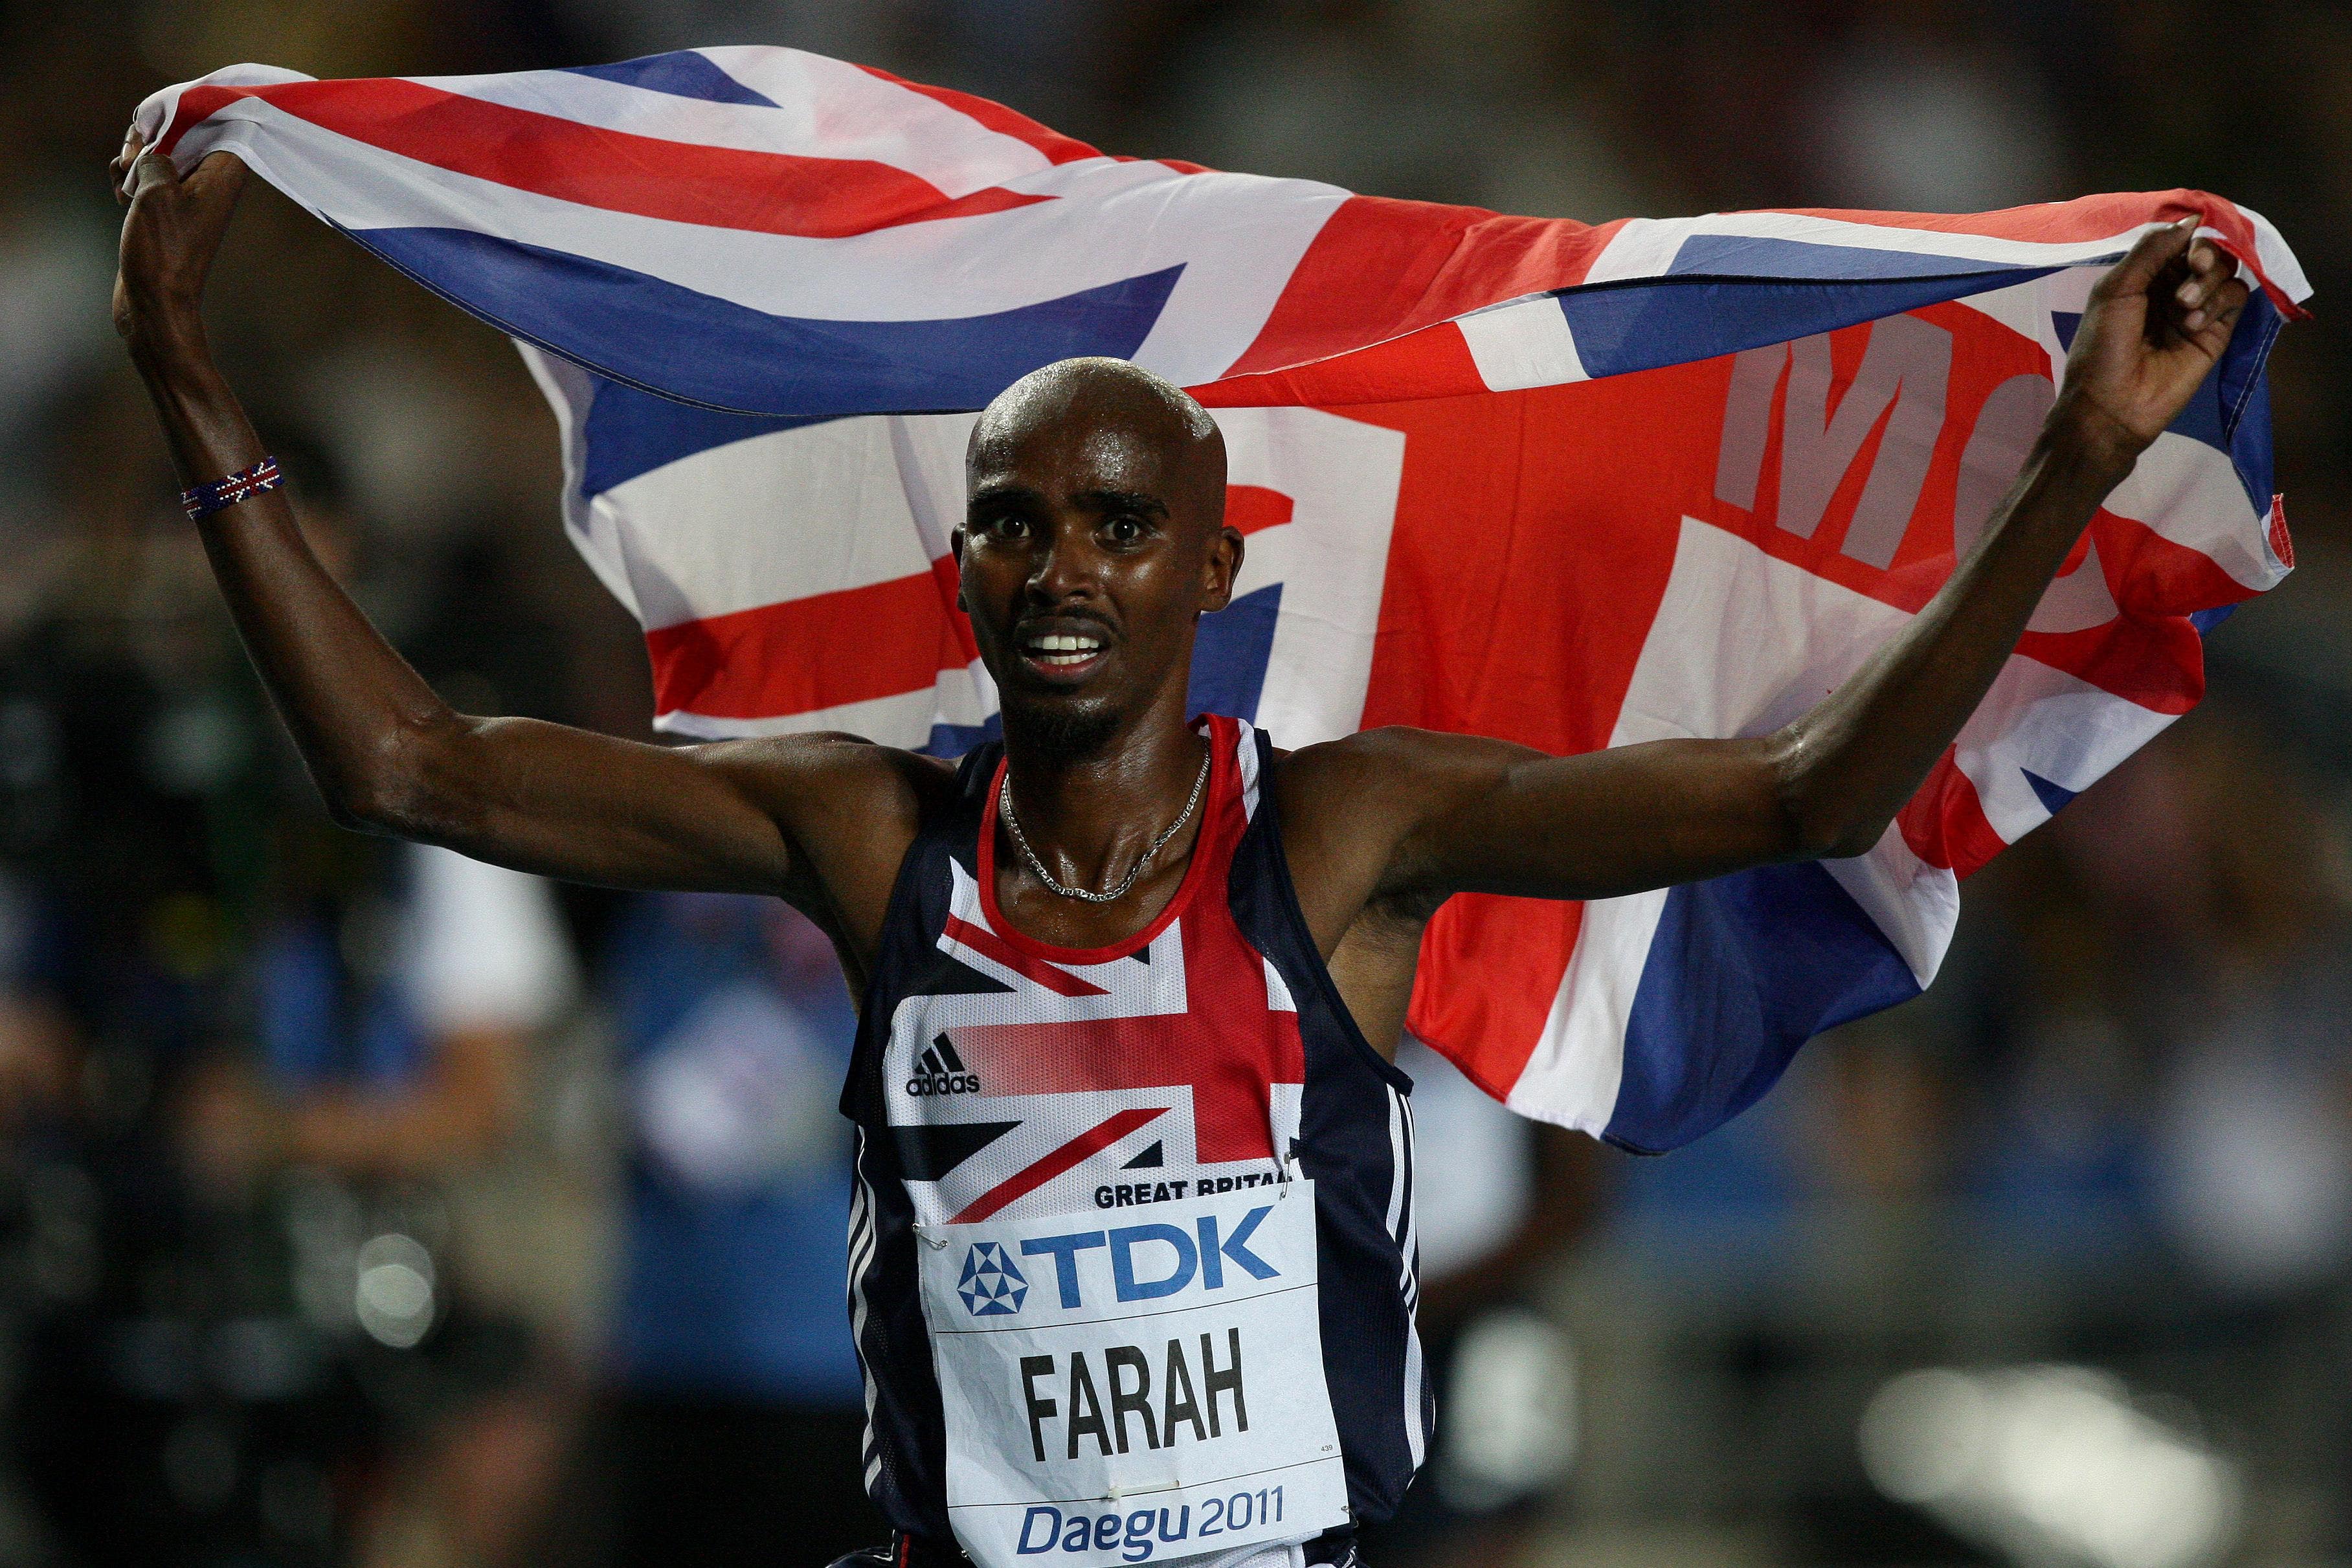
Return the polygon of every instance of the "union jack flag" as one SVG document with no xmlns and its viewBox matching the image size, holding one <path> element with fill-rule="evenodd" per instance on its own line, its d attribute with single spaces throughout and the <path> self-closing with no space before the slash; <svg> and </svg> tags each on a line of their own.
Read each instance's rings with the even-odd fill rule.
<svg viewBox="0 0 2352 1568">
<path fill-rule="evenodd" d="M 1754 1100 L 1811 1034 L 1917 994 L 1950 938 L 1959 881 L 2193 705 L 2202 688 L 2201 637 L 2292 564 L 2273 488 L 2264 356 L 2309 290 L 2292 253 L 2260 215 L 2200 191 L 2122 194 L 1969 216 L 1790 210 L 1586 225 L 1353 195 L 1328 185 L 1108 156 L 995 104 L 791 49 L 691 50 L 576 71 L 324 82 L 246 65 L 155 95 L 140 123 L 184 167 L 222 147 L 394 266 L 515 337 L 558 413 L 567 461 L 564 520 L 584 556 L 645 626 L 664 728 L 704 738 L 832 727 L 952 752 L 992 731 L 995 695 L 957 610 L 950 551 L 971 412 L 1024 372 L 1075 353 L 1126 356 L 1190 387 L 1218 414 L 1233 456 L 1229 512 L 1250 545 L 1235 604 L 1204 624 L 1192 695 L 1295 746 L 1386 722 L 1498 735 L 1560 753 L 1659 737 L 1757 734 L 1793 718 L 1923 605 L 1985 521 L 2050 405 L 2090 283 L 2149 226 L 2193 213 L 2256 290 L 2224 361 L 2105 509 L 1977 717 L 1870 854 L 1580 906 L 1463 896 L 1427 933 L 1412 1026 L 1514 1108 L 1649 1150 L 1678 1145 Z"/>
</svg>

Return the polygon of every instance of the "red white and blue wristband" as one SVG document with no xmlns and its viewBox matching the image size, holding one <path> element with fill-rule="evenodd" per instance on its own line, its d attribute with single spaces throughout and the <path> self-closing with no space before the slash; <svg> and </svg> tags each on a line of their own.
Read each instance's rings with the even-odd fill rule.
<svg viewBox="0 0 2352 1568">
<path fill-rule="evenodd" d="M 249 468 L 215 481 L 188 489 L 181 493 L 181 503 L 190 521 L 194 521 L 243 501 L 255 495 L 279 488 L 284 481 L 275 456 L 269 456 Z"/>
</svg>

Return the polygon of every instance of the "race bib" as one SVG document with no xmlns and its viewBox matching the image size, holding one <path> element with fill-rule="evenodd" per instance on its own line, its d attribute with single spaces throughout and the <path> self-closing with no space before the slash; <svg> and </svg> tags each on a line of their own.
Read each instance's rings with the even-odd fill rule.
<svg viewBox="0 0 2352 1568">
<path fill-rule="evenodd" d="M 950 1517 L 961 1545 L 981 1568 L 1091 1568 L 1310 1538 L 1348 1520 L 1344 1468 L 1326 1384 L 1319 1337 L 1314 1186 L 1300 1180 L 1150 1205 L 1148 1222 L 1089 1225 L 1090 1215 L 925 1228 L 921 1257 L 923 1300 L 945 1407 Z"/>
</svg>

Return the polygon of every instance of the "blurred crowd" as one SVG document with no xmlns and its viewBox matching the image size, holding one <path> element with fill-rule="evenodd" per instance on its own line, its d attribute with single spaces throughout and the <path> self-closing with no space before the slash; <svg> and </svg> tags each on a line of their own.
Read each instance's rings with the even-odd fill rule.
<svg viewBox="0 0 2352 1568">
<path fill-rule="evenodd" d="M 1377 1564 L 2078 1563 L 2101 1568 L 2340 1562 L 2352 1556 L 2352 447 L 2344 437 L 2352 344 L 2333 303 L 2352 226 L 2352 11 L 2318 0 L 2216 7 L 2168 0 L 37 0 L 0 14 L 0 1565 L 814 1563 L 881 1535 L 856 1485 L 861 1395 L 842 1308 L 846 1126 L 833 1110 L 853 1015 L 823 939 L 777 905 L 567 889 L 331 827 L 242 661 L 106 315 L 116 222 L 104 165 L 147 91 L 243 58 L 331 76 L 530 69 L 712 43 L 786 42 L 992 96 L 1107 149 L 1589 222 L 1771 204 L 1969 211 L 2106 189 L 2200 185 L 2264 211 L 2287 233 L 2318 289 L 2319 321 L 2289 331 L 2273 364 L 2279 468 L 2301 570 L 2212 637 L 2207 704 L 1974 881 L 1947 973 L 1921 1001 L 1818 1042 L 1760 1109 L 1683 1153 L 1640 1162 L 1514 1120 L 1411 1045 L 1425 1165 L 1460 1175 L 1423 1195 L 1424 1323 L 1441 1393 L 1441 1447 Z M 457 705 L 644 735 L 651 708 L 641 642 L 561 537 L 553 425 L 509 346 L 257 186 L 213 287 L 212 333 L 323 552 L 391 637 Z"/>
</svg>

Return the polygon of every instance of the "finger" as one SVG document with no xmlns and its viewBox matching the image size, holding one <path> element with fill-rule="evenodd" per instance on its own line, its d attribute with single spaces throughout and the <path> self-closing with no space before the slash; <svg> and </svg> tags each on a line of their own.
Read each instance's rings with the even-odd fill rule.
<svg viewBox="0 0 2352 1568">
<path fill-rule="evenodd" d="M 2237 262 L 2230 254 L 2210 241 L 2200 240 L 2192 248 L 2188 258 L 2192 276 L 2179 289 L 2178 297 L 2183 305 L 2191 308 L 2204 307 L 2209 310 L 2222 287 L 2236 277 Z"/>
<path fill-rule="evenodd" d="M 2182 255 L 2193 237 L 2197 219 L 2193 215 L 2178 222 L 2155 229 L 2142 236 L 2123 258 L 2113 267 L 2096 287 L 2110 296 L 2147 292 L 2160 272 Z"/>
<path fill-rule="evenodd" d="M 2251 299 L 2251 290 L 2243 281 L 2232 279 L 2221 285 L 2211 303 L 2200 310 L 2191 313 L 2193 331 L 2206 324 L 2193 320 L 2200 315 L 2218 330 L 2224 342 L 2233 329 L 2240 315 Z"/>
<path fill-rule="evenodd" d="M 130 199 L 129 173 L 144 149 L 144 142 L 135 125 L 127 130 L 121 149 L 109 165 L 111 184 L 118 203 L 127 204 Z"/>
<path fill-rule="evenodd" d="M 159 185 L 178 184 L 180 177 L 169 156 L 151 152 L 138 157 L 131 168 L 131 185 L 132 199 Z"/>
<path fill-rule="evenodd" d="M 2252 291 L 2250 286 L 2242 280 L 2232 279 L 2224 284 L 2216 307 L 2216 319 L 2224 329 L 2233 330 L 2238 319 L 2251 301 Z"/>
<path fill-rule="evenodd" d="M 2200 239 L 2192 246 L 2184 258 L 2188 274 L 2175 291 L 2176 298 L 2185 306 L 2202 305 L 2234 269 L 2222 251 L 2210 241 Z"/>
<path fill-rule="evenodd" d="M 208 197 L 220 191 L 241 189 L 248 168 L 236 153 L 226 151 L 216 151 L 205 154 L 188 174 L 185 182 L 192 191 Z"/>
<path fill-rule="evenodd" d="M 2193 339 L 2214 353 L 2227 339 L 2226 329 L 2213 344 L 2206 342 L 2219 312 L 2218 303 L 2222 289 L 2235 278 L 2236 260 L 2210 239 L 2198 239 L 2160 279 L 2162 306 L 2150 313 L 2151 341 L 2158 343 Z"/>
<path fill-rule="evenodd" d="M 2243 283 L 2232 280 L 2225 285 L 2209 307 L 2189 313 L 2178 330 L 2179 342 L 2191 349 L 2210 366 L 2226 353 L 2250 293 Z"/>
<path fill-rule="evenodd" d="M 2221 319 L 2225 309 L 2232 320 L 2250 296 L 2247 285 L 2235 277 L 2234 269 L 2205 283 L 2200 298 L 2182 314 L 2181 324 L 2184 331 L 2199 331 L 2210 322 Z"/>
</svg>

